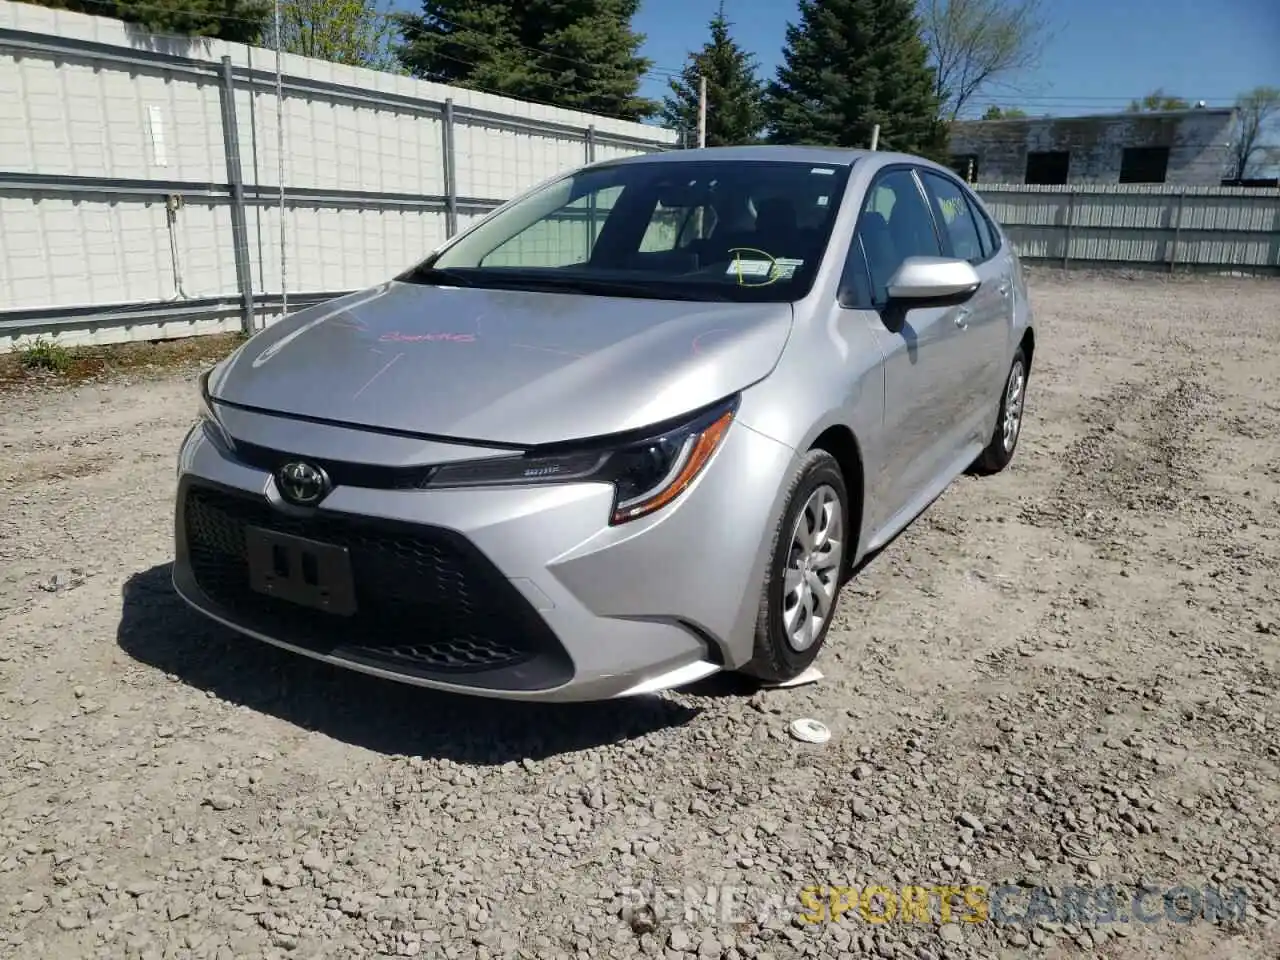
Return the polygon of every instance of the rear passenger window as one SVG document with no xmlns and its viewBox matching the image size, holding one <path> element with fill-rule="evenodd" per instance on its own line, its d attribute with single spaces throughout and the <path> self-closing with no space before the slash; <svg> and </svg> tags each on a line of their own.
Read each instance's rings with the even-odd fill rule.
<svg viewBox="0 0 1280 960">
<path fill-rule="evenodd" d="M 952 255 L 975 264 L 985 260 L 984 246 L 973 211 L 960 186 L 947 178 L 922 170 L 921 177 L 934 208 L 934 212 L 950 243 Z"/>
</svg>

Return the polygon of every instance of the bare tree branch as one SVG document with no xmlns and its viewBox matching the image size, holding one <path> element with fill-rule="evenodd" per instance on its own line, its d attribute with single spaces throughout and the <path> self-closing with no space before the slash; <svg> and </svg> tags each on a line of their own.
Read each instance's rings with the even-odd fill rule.
<svg viewBox="0 0 1280 960">
<path fill-rule="evenodd" d="M 998 80 L 1004 81 L 1037 64 L 1050 35 L 1049 24 L 1041 12 L 1042 0 L 920 0 L 923 34 L 936 70 L 936 91 L 948 119 L 954 120 L 979 91 Z"/>
<path fill-rule="evenodd" d="M 1264 166 L 1280 155 L 1280 130 L 1274 128 L 1280 127 L 1280 87 L 1258 87 L 1236 98 L 1237 115 L 1235 136 L 1232 146 L 1232 157 L 1235 169 L 1234 178 L 1245 179 L 1251 166 Z M 1275 137 L 1276 143 L 1264 142 L 1264 138 Z"/>
</svg>

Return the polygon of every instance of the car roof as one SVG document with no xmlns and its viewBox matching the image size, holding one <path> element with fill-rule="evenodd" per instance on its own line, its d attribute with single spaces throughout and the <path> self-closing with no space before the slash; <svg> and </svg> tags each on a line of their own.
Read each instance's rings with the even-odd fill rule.
<svg viewBox="0 0 1280 960">
<path fill-rule="evenodd" d="M 686 149 L 674 148 L 651 153 L 633 155 L 605 162 L 616 164 L 689 162 L 718 160 L 809 162 L 842 165 L 850 164 L 867 151 L 833 147 L 793 145 L 748 145 Z"/>
<path fill-rule="evenodd" d="M 929 163 L 918 156 L 887 151 L 872 151 L 867 149 L 810 145 L 746 145 L 693 149 L 674 148 L 651 153 L 639 154 L 602 161 L 591 166 L 607 166 L 652 163 L 673 163 L 722 160 L 747 162 L 758 161 L 813 163 L 848 166 L 863 158 L 875 158 L 883 163 L 896 162 Z"/>
</svg>

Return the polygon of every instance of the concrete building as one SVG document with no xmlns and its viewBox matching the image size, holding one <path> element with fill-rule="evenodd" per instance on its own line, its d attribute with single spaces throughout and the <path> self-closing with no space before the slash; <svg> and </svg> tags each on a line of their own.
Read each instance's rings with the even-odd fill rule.
<svg viewBox="0 0 1280 960">
<path fill-rule="evenodd" d="M 1067 184 L 1163 183 L 1185 185 L 1218 185 L 1231 174 L 1230 147 L 1235 119 L 1235 110 L 1196 108 L 1169 112 L 1125 113 L 1075 117 L 1027 118 L 955 122 L 951 134 L 952 166 L 974 183 Z"/>
</svg>

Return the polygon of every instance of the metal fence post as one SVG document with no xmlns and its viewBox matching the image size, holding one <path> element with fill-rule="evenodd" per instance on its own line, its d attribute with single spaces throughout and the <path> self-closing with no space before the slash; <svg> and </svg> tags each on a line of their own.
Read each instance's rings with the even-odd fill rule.
<svg viewBox="0 0 1280 960">
<path fill-rule="evenodd" d="M 443 146 L 444 176 L 446 199 L 446 233 L 448 238 L 452 238 L 457 232 L 457 163 L 456 159 L 454 102 L 449 97 L 444 103 L 442 139 Z"/>
<path fill-rule="evenodd" d="M 1069 188 L 1067 215 L 1066 213 L 1064 243 L 1062 255 L 1062 266 L 1064 270 L 1068 268 L 1069 261 L 1072 230 L 1074 219 L 1076 196 L 1075 191 Z"/>
<path fill-rule="evenodd" d="M 1173 214 L 1174 222 L 1174 232 L 1169 261 L 1169 273 L 1174 272 L 1178 256 L 1185 198 L 1186 191 L 1184 187 L 1177 195 L 1177 204 Z"/>
<path fill-rule="evenodd" d="M 239 144 L 239 134 L 235 103 L 235 86 L 231 58 L 225 55 L 221 59 L 221 85 L 220 89 L 222 133 L 228 178 L 231 190 L 231 217 L 234 260 L 238 284 L 242 299 L 242 329 L 247 334 L 252 334 L 256 327 L 255 311 L 248 241 L 245 195 Z"/>
<path fill-rule="evenodd" d="M 589 233 L 588 244 L 589 255 L 594 249 L 594 245 L 598 237 L 599 228 L 598 224 L 597 193 L 593 191 L 588 199 L 588 229 Z M 585 140 L 586 162 L 589 164 L 594 162 L 596 145 L 595 136 L 595 125 L 588 125 L 585 132 Z"/>
</svg>

